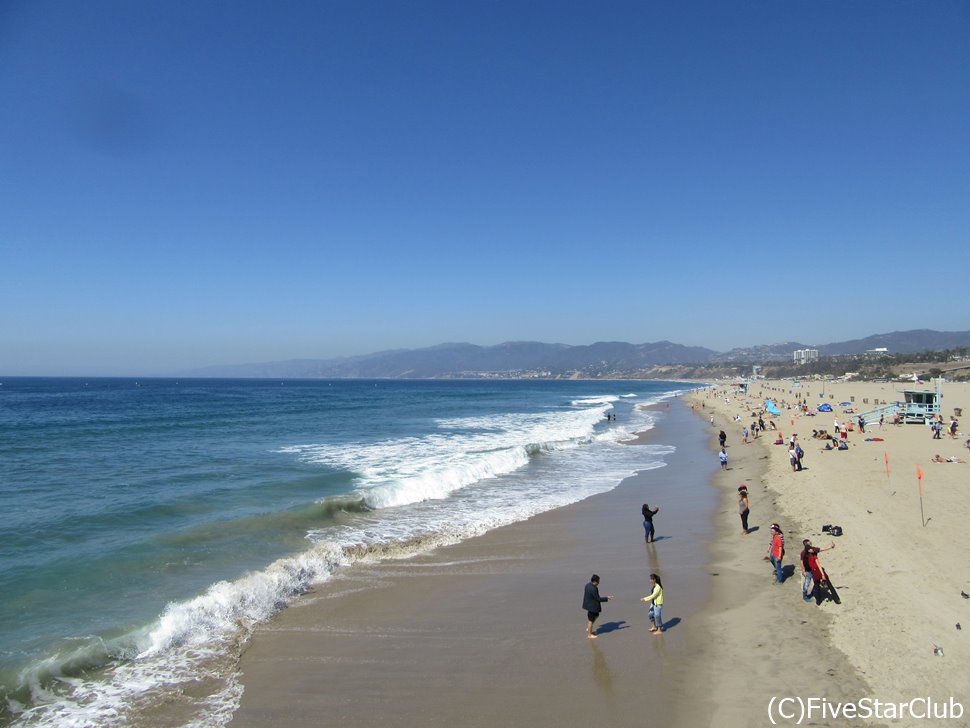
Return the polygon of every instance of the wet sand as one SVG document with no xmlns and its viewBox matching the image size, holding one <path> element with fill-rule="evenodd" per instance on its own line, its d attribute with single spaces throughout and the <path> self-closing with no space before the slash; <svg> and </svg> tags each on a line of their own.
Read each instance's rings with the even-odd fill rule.
<svg viewBox="0 0 970 728">
<path fill-rule="evenodd" d="M 712 471 L 703 423 L 680 403 L 673 403 L 645 440 L 677 446 L 666 467 L 642 472 L 610 492 L 415 558 L 352 567 L 306 596 L 255 633 L 240 663 L 245 694 L 232 726 L 371 726 L 375 725 L 558 726 L 602 722 L 622 726 L 643 726 L 647 710 L 676 726 L 677 711 L 691 703 L 696 692 L 691 654 L 695 615 L 708 602 L 710 583 L 706 551 L 713 515 Z M 602 576 L 601 593 L 617 596 L 604 607 L 596 641 L 585 638 L 586 614 L 581 608 L 583 587 L 594 571 Z M 649 572 L 659 571 L 665 583 L 664 619 L 669 629 L 660 637 L 648 633 L 647 606 L 638 599 L 648 592 Z M 655 520 L 658 540 L 650 547 L 644 541 L 640 508 L 644 501 L 662 508 Z"/>
</svg>

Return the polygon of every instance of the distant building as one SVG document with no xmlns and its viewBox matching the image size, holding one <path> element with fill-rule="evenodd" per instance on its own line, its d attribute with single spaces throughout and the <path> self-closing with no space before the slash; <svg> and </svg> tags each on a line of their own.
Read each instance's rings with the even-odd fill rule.
<svg viewBox="0 0 970 728">
<path fill-rule="evenodd" d="M 818 360 L 818 351 L 814 349 L 803 349 L 801 350 L 797 350 L 793 352 L 793 363 L 796 365 L 800 365 L 808 362 Z"/>
<path fill-rule="evenodd" d="M 874 358 L 887 356 L 889 355 L 888 348 L 884 347 L 870 349 L 865 352 L 865 356 L 869 358 Z"/>
</svg>

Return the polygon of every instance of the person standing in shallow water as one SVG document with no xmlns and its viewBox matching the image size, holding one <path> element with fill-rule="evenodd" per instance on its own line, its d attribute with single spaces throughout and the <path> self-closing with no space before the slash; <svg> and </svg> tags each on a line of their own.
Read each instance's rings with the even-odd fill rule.
<svg viewBox="0 0 970 728">
<path fill-rule="evenodd" d="M 659 512 L 659 507 L 652 509 L 645 502 L 642 507 L 643 525 L 645 532 L 645 541 L 648 543 L 652 543 L 655 539 L 654 537 L 655 531 L 653 523 L 653 516 Z"/>
<path fill-rule="evenodd" d="M 596 640 L 597 636 L 593 630 L 593 625 L 600 615 L 602 610 L 601 604 L 614 598 L 612 595 L 604 597 L 600 596 L 598 588 L 600 582 L 600 578 L 597 574 L 593 574 L 584 591 L 583 607 L 587 612 L 588 621 L 587 628 L 587 638 Z"/>
</svg>

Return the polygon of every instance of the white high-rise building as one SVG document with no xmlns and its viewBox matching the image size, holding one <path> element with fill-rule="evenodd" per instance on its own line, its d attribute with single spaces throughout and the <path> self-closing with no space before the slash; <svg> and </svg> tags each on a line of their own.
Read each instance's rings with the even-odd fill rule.
<svg viewBox="0 0 970 728">
<path fill-rule="evenodd" d="M 793 364 L 800 365 L 818 359 L 818 351 L 814 349 L 802 349 L 793 351 Z"/>
</svg>

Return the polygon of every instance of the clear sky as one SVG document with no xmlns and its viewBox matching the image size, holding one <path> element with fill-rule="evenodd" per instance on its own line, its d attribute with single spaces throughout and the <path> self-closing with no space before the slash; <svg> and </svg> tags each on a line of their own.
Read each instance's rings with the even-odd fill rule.
<svg viewBox="0 0 970 728">
<path fill-rule="evenodd" d="M 970 329 L 966 282 L 970 259 L 970 4 L 962 0 L 629 2 L 435 1 L 0 0 L 0 374 L 159 374 L 207 365 L 351 355 L 459 341 L 489 345 L 517 339 L 582 345 L 604 340 L 675 342 L 718 349 L 793 340 L 812 345 L 905 329 Z"/>
</svg>

